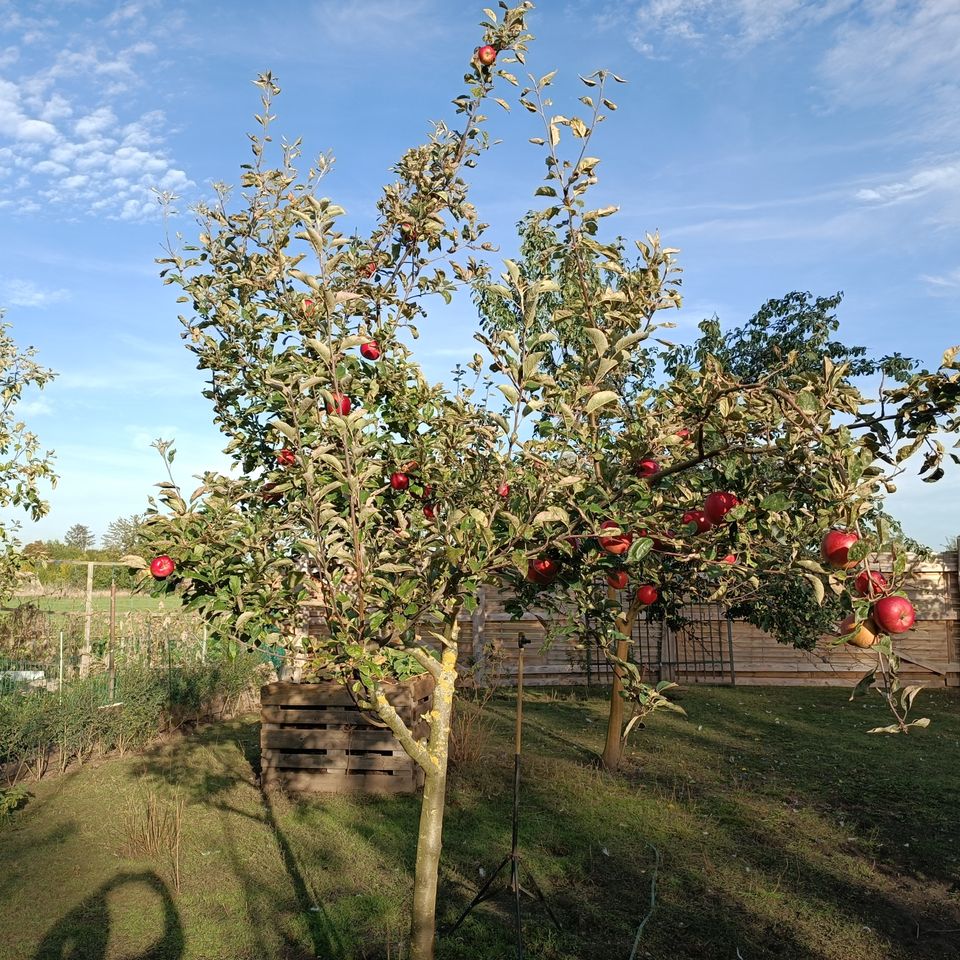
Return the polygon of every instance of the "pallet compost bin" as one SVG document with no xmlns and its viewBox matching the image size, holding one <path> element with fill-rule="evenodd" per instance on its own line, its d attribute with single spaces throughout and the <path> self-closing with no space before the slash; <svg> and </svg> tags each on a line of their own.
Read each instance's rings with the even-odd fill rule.
<svg viewBox="0 0 960 960">
<path fill-rule="evenodd" d="M 380 725 L 376 717 L 360 711 L 346 687 L 332 680 L 315 683 L 274 682 L 261 687 L 261 758 L 263 787 L 280 786 L 293 793 L 339 793 L 350 792 L 413 793 L 422 786 L 422 771 L 406 753 L 390 729 Z M 416 737 L 426 737 L 429 731 L 423 715 L 432 707 L 434 677 L 425 675 L 387 687 L 387 697 Z"/>
</svg>

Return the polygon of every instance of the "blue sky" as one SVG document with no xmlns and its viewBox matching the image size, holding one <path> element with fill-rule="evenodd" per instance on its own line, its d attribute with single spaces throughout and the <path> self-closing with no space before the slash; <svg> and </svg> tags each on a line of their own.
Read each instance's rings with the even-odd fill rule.
<svg viewBox="0 0 960 960">
<path fill-rule="evenodd" d="M 236 182 L 258 102 L 251 79 L 269 68 L 280 80 L 276 133 L 303 137 L 306 157 L 332 149 L 337 161 L 325 187 L 362 229 L 395 157 L 425 134 L 429 119 L 445 118 L 477 39 L 480 4 L 431 0 L 317 0 L 285 4 L 282 16 L 261 3 L 65 0 L 52 4 L 0 0 L 0 301 L 20 345 L 33 344 L 59 379 L 22 407 L 29 424 L 57 454 L 59 482 L 48 518 L 23 527 L 22 539 L 59 536 L 76 521 L 101 534 L 110 520 L 140 510 L 163 468 L 151 440 L 176 437 L 180 480 L 226 463 L 191 357 L 180 341 L 174 292 L 157 279 L 163 229 L 151 188 L 175 191 L 182 214 L 173 227 L 192 236 L 188 204 L 208 195 L 213 181 Z M 960 57 L 960 4 L 955 0 L 646 0 L 543 0 L 529 18 L 535 35 L 527 66 L 537 76 L 559 68 L 553 91 L 556 111 L 571 114 L 583 89 L 576 77 L 605 66 L 630 80 L 610 92 L 620 107 L 601 128 L 591 152 L 602 158 L 596 204 L 619 203 L 615 229 L 630 238 L 659 228 L 666 244 L 681 248 L 685 303 L 675 336 L 691 337 L 699 320 L 716 312 L 727 326 L 743 322 L 767 299 L 798 289 L 825 296 L 843 289 L 842 335 L 879 352 L 901 351 L 935 367 L 945 347 L 960 341 Z M 543 168 L 533 115 L 491 107 L 491 132 L 506 141 L 486 156 L 475 176 L 475 201 L 507 255 L 513 225 L 530 205 Z M 906 476 L 889 505 L 910 534 L 937 547 L 960 530 L 960 470 L 932 488 Z M 466 303 L 423 325 L 422 360 L 436 379 L 473 351 Z"/>
</svg>

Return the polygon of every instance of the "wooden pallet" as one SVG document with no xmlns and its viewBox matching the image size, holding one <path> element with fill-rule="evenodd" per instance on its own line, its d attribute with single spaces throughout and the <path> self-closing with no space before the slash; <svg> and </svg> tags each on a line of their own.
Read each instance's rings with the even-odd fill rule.
<svg viewBox="0 0 960 960">
<path fill-rule="evenodd" d="M 348 691 L 339 683 L 328 681 L 306 684 L 275 682 L 261 687 L 261 763 L 263 787 L 280 786 L 293 793 L 413 793 L 422 786 L 422 773 L 418 765 L 408 756 L 392 732 L 367 713 L 361 712 Z M 417 738 L 429 735 L 424 715 L 432 706 L 433 678 L 427 675 L 387 688 L 387 697 Z"/>
</svg>

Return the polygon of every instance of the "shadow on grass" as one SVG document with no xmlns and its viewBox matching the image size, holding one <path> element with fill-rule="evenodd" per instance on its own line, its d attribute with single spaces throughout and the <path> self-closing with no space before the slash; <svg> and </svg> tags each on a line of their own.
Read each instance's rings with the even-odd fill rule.
<svg viewBox="0 0 960 960">
<path fill-rule="evenodd" d="M 308 884 L 294 852 L 276 817 L 273 800 L 268 794 L 259 793 L 259 807 L 254 813 L 229 802 L 228 797 L 238 786 L 255 784 L 259 779 L 259 723 L 235 721 L 226 726 L 216 726 L 199 730 L 188 744 L 180 743 L 177 751 L 195 752 L 206 747 L 222 745 L 226 731 L 240 750 L 248 767 L 246 771 L 219 757 L 220 769 L 212 770 L 189 763 L 170 764 L 164 748 L 148 753 L 138 766 L 138 773 L 185 791 L 191 802 L 205 806 L 219 813 L 228 862 L 240 889 L 259 957 L 269 957 L 270 951 L 261 931 L 273 928 L 283 941 L 284 958 L 328 957 L 332 960 L 344 955 L 344 945 L 323 904 Z M 241 852 L 241 839 L 234 830 L 235 818 L 252 821 L 266 827 L 276 847 L 293 892 L 298 912 L 306 923 L 313 949 L 310 954 L 287 932 L 276 929 L 276 907 L 283 899 L 282 891 L 265 891 L 263 877 L 256 862 L 247 862 Z"/>
<path fill-rule="evenodd" d="M 919 737 L 903 744 L 861 734 L 867 715 L 841 712 L 842 691 L 791 692 L 782 696 L 708 689 L 691 691 L 685 702 L 690 720 L 656 719 L 634 742 L 639 754 L 619 777 L 605 774 L 594 766 L 603 733 L 603 701 L 533 700 L 526 709 L 520 849 L 565 928 L 553 932 L 540 905 L 524 902 L 527 957 L 555 960 L 626 956 L 649 899 L 652 842 L 663 855 L 656 912 L 645 931 L 641 953 L 682 958 L 741 955 L 748 960 L 834 960 L 838 957 L 931 960 L 960 955 L 955 929 L 960 925 L 954 890 L 945 889 L 957 876 L 932 840 L 956 806 L 956 781 L 932 762 L 952 765 L 957 745 L 948 743 L 938 752 Z M 299 802 L 289 812 L 265 796 L 247 810 L 233 792 L 240 784 L 256 785 L 259 756 L 256 722 L 200 731 L 172 765 L 159 755 L 145 759 L 141 771 L 187 791 L 193 801 L 220 812 L 230 866 L 242 889 L 251 928 L 275 928 L 279 890 L 264 894 L 257 863 L 243 859 L 240 824 L 249 819 L 269 829 L 300 910 L 307 918 L 315 957 L 385 957 L 381 942 L 358 947 L 340 900 L 328 913 L 309 882 L 318 869 L 347 871 L 351 854 L 372 851 L 387 869 L 413 874 L 418 798 L 343 797 Z M 450 773 L 438 916 L 441 923 L 454 920 L 510 846 L 512 704 L 507 696 L 491 710 L 492 748 L 484 762 Z M 513 938 L 509 898 L 484 904 L 453 937 L 440 939 L 437 956 L 443 960 L 510 956 Z M 241 749 L 246 766 L 217 753 L 191 764 L 190 751 L 224 744 Z M 902 852 L 903 830 L 928 836 L 908 862 Z M 283 957 L 307 957 L 306 946 L 289 938 Z M 929 759 L 907 749 L 916 743 L 927 744 Z M 932 883 L 927 901 L 919 866 Z M 930 790 L 918 793 L 904 771 Z M 843 835 L 851 831 L 862 838 L 851 846 Z M 957 740 L 956 720 L 943 735 Z M 949 843 L 957 839 L 956 823 L 949 823 Z M 383 892 L 366 888 L 370 904 Z"/>
<path fill-rule="evenodd" d="M 129 884 L 144 885 L 156 893 L 160 900 L 163 917 L 163 929 L 161 935 L 151 947 L 135 956 L 127 955 L 127 960 L 179 960 L 184 954 L 184 933 L 174 902 L 166 886 L 157 874 L 151 871 L 136 873 L 120 873 L 104 884 L 55 924 L 45 936 L 34 956 L 34 960 L 103 960 L 107 957 L 110 934 L 110 919 L 108 898 L 111 893 Z"/>
</svg>

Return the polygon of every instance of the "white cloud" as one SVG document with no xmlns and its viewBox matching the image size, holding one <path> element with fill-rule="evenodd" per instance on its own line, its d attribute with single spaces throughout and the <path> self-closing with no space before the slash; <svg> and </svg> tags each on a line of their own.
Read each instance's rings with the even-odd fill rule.
<svg viewBox="0 0 960 960">
<path fill-rule="evenodd" d="M 787 35 L 833 19 L 856 5 L 854 0 L 731 0 L 646 0 L 635 7 L 632 17 L 631 44 L 642 54 L 650 56 L 663 47 L 675 43 L 698 44 L 719 40 L 727 53 L 741 54 L 776 37 Z"/>
<path fill-rule="evenodd" d="M 344 3 L 340 0 L 320 0 L 313 8 L 313 18 L 323 39 L 341 44 L 359 44 L 368 45 L 372 42 L 395 41 L 399 32 L 405 35 L 415 35 L 421 43 L 425 38 L 436 35 L 440 29 L 438 19 L 430 14 L 428 0 L 367 0 L 363 3 Z"/>
<path fill-rule="evenodd" d="M 837 30 L 834 43 L 824 56 L 820 69 L 821 76 L 839 100 L 849 104 L 888 104 L 913 98 L 918 92 L 934 98 L 944 94 L 956 96 L 960 75 L 960 5 L 954 0 L 922 0 L 906 3 L 895 0 L 872 0 L 864 5 L 865 18 L 849 18 Z"/>
<path fill-rule="evenodd" d="M 8 1 L 0 0 L 0 35 L 13 37 L 21 54 L 16 63 L 40 63 L 32 72 L 24 68 L 17 77 L 0 77 L 0 207 L 22 214 L 38 210 L 41 203 L 48 214 L 72 217 L 82 214 L 125 220 L 137 220 L 160 216 L 153 190 L 171 190 L 187 194 L 194 185 L 184 168 L 171 156 L 165 140 L 170 125 L 158 109 L 131 111 L 131 89 L 145 86 L 161 70 L 155 39 L 169 34 L 178 15 L 154 17 L 151 12 L 160 6 L 156 0 L 129 0 L 111 5 L 113 9 L 101 17 L 72 18 L 68 29 L 51 18 L 36 22 L 20 15 Z M 46 33 L 50 56 L 30 58 L 22 53 L 25 31 Z M 12 64 L 11 57 L 0 52 L 0 64 Z"/>
<path fill-rule="evenodd" d="M 918 171 L 903 181 L 897 181 L 859 190 L 856 195 L 857 199 L 865 202 L 892 203 L 919 198 L 935 190 L 960 191 L 960 162 Z"/>
<path fill-rule="evenodd" d="M 53 410 L 52 406 L 44 399 L 36 399 L 34 400 L 26 400 L 20 403 L 17 409 L 19 415 L 30 418 L 38 416 L 51 414 Z"/>
<path fill-rule="evenodd" d="M 45 307 L 69 299 L 70 293 L 67 289 L 59 289 L 43 290 L 30 280 L 12 279 L 3 283 L 5 301 L 14 306 L 27 308 L 32 307 Z"/>
<path fill-rule="evenodd" d="M 112 109 L 108 107 L 101 107 L 77 121 L 74 126 L 74 131 L 77 136 L 85 139 L 94 135 L 99 134 L 112 127 L 117 123 L 117 118 Z"/>
<path fill-rule="evenodd" d="M 933 275 L 923 274 L 920 279 L 928 285 L 930 293 L 937 295 L 952 295 L 953 291 L 960 290 L 960 267 L 948 272 L 949 273 L 938 275 Z"/>
</svg>

